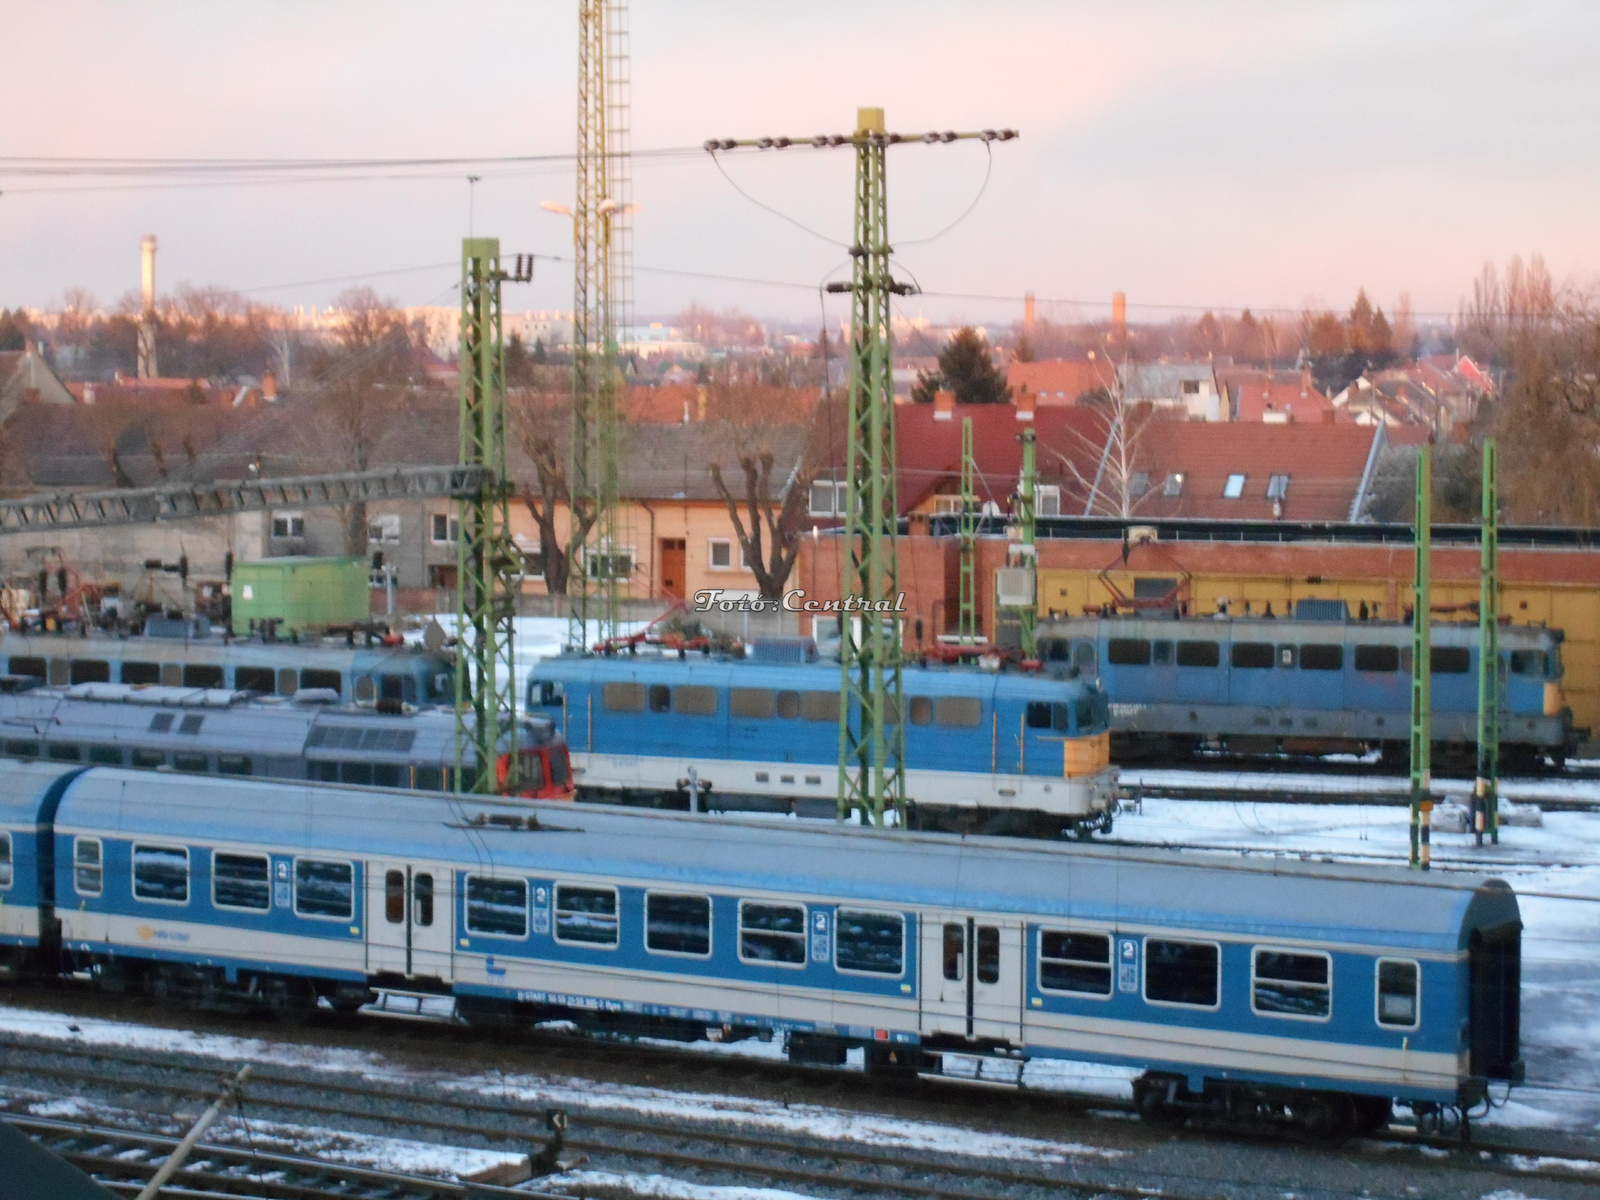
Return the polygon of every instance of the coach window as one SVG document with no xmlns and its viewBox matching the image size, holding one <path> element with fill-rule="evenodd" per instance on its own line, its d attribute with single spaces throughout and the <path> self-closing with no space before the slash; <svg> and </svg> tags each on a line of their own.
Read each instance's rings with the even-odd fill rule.
<svg viewBox="0 0 1600 1200">
<path fill-rule="evenodd" d="M 110 682 L 110 662 L 102 660 L 72 660 L 69 666 L 69 682 L 74 685 L 83 683 Z"/>
<path fill-rule="evenodd" d="M 1311 671 L 1340 671 L 1343 666 L 1343 646 L 1335 644 L 1304 644 L 1299 647 L 1300 669 Z"/>
<path fill-rule="evenodd" d="M 275 671 L 269 667 L 237 666 L 234 672 L 234 686 L 236 690 L 246 690 L 265 695 L 272 695 L 276 688 Z"/>
<path fill-rule="evenodd" d="M 803 907 L 741 900 L 738 911 L 739 927 L 738 957 L 742 962 L 773 963 L 786 966 L 803 966 L 807 958 L 806 935 L 806 911 Z"/>
<path fill-rule="evenodd" d="M 943 975 L 946 980 L 959 981 L 965 978 L 964 962 L 965 948 L 965 928 L 959 923 L 946 923 L 943 927 Z"/>
<path fill-rule="evenodd" d="M 643 684 L 622 682 L 611 682 L 603 685 L 602 697 L 604 710 L 612 712 L 634 713 L 644 711 L 646 703 L 646 690 Z"/>
<path fill-rule="evenodd" d="M 40 748 L 39 743 L 31 741 L 13 740 L 6 740 L 5 745 L 6 754 L 13 757 L 30 758 L 38 756 Z"/>
<path fill-rule="evenodd" d="M 686 685 L 672 688 L 672 711 L 677 714 L 690 715 L 715 715 L 717 711 L 717 690 L 713 687 L 697 685 Z"/>
<path fill-rule="evenodd" d="M 166 756 L 164 752 L 158 749 L 142 748 L 134 748 L 131 753 L 132 765 L 137 768 L 146 769 L 154 769 L 166 765 Z"/>
<path fill-rule="evenodd" d="M 0 831 L 0 888 L 9 888 L 12 883 L 13 874 L 12 855 L 12 841 L 10 833 Z"/>
<path fill-rule="evenodd" d="M 904 918 L 898 914 L 855 910 L 839 908 L 836 917 L 835 966 L 840 973 L 877 975 L 898 977 L 904 974 Z"/>
<path fill-rule="evenodd" d="M 173 756 L 173 765 L 176 770 L 188 773 L 208 773 L 208 762 L 207 757 L 204 753 L 184 752 L 175 752 Z"/>
<path fill-rule="evenodd" d="M 103 889 L 102 843 L 99 838 L 77 837 L 74 841 L 74 889 L 80 896 L 99 896 Z"/>
<path fill-rule="evenodd" d="M 1176 648 L 1177 666 L 1195 668 L 1216 668 L 1220 663 L 1220 643 L 1208 640 L 1178 641 Z"/>
<path fill-rule="evenodd" d="M 412 882 L 412 897 L 413 901 L 412 924 L 419 927 L 430 927 L 434 922 L 434 876 L 430 873 L 419 873 L 414 875 Z"/>
<path fill-rule="evenodd" d="M 171 904 L 187 904 L 189 888 L 189 864 L 188 849 L 181 847 L 135 843 L 132 848 L 132 881 L 133 895 L 140 900 Z"/>
<path fill-rule="evenodd" d="M 120 682 L 129 685 L 153 685 L 159 683 L 160 668 L 157 662 L 124 661 L 121 665 Z"/>
<path fill-rule="evenodd" d="M 1358 645 L 1354 648 L 1353 657 L 1354 669 L 1359 672 L 1378 673 L 1390 673 L 1398 671 L 1400 664 L 1399 647 L 1392 645 Z"/>
<path fill-rule="evenodd" d="M 712 939 L 711 929 L 712 907 L 708 896 L 649 892 L 646 897 L 646 948 L 649 953 L 700 958 L 710 958 Z"/>
<path fill-rule="evenodd" d="M 990 925 L 979 925 L 976 930 L 975 967 L 978 982 L 989 984 L 998 983 L 1000 975 L 1000 946 L 999 927 Z"/>
<path fill-rule="evenodd" d="M 1331 959 L 1326 953 L 1308 953 L 1257 947 L 1252 955 L 1252 1010 L 1261 1015 L 1326 1020 L 1331 1014 Z"/>
<path fill-rule="evenodd" d="M 1470 670 L 1471 660 L 1470 649 L 1463 647 L 1434 646 L 1431 651 L 1431 666 L 1434 674 L 1467 674 Z"/>
<path fill-rule="evenodd" d="M 1035 701 L 1027 703 L 1025 717 L 1026 727 L 1036 729 L 1048 729 L 1052 727 L 1051 706 L 1049 702 Z"/>
<path fill-rule="evenodd" d="M 305 689 L 328 689 L 338 694 L 342 693 L 342 675 L 336 670 L 305 668 L 300 671 L 299 687 Z"/>
<path fill-rule="evenodd" d="M 502 879 L 470 875 L 465 880 L 466 907 L 465 924 L 468 932 L 488 936 L 521 939 L 527 937 L 527 883 L 520 879 Z"/>
<path fill-rule="evenodd" d="M 616 889 L 566 885 L 558 885 L 555 890 L 555 940 L 560 943 L 577 944 L 614 948 L 618 943 L 618 905 Z"/>
<path fill-rule="evenodd" d="M 269 862 L 265 856 L 214 852 L 212 858 L 212 903 L 217 908 L 264 912 L 269 911 L 271 904 L 269 870 Z"/>
<path fill-rule="evenodd" d="M 666 713 L 670 711 L 671 690 L 668 685 L 649 685 L 648 692 L 648 703 L 650 711 L 654 713 Z"/>
<path fill-rule="evenodd" d="M 36 678 L 42 682 L 46 681 L 48 673 L 46 661 L 43 657 L 27 656 L 12 656 L 9 661 L 9 674 L 21 676 L 30 676 Z"/>
<path fill-rule="evenodd" d="M 363 762 L 344 762 L 339 764 L 339 782 L 352 785 L 369 786 L 373 785 L 373 764 Z"/>
<path fill-rule="evenodd" d="M 233 754 L 219 754 L 217 760 L 218 774 L 248 776 L 252 774 L 252 761 L 249 756 Z"/>
<path fill-rule="evenodd" d="M 183 667 L 183 686 L 199 688 L 220 688 L 224 686 L 224 673 L 221 665 L 209 664 L 188 664 Z"/>
<path fill-rule="evenodd" d="M 405 921 L 406 901 L 405 872 L 397 869 L 389 869 L 385 875 L 385 920 L 391 924 L 400 924 Z"/>
<path fill-rule="evenodd" d="M 1275 661 L 1274 646 L 1269 643 L 1234 642 L 1230 650 L 1230 658 L 1231 666 L 1236 669 L 1272 669 Z"/>
<path fill-rule="evenodd" d="M 1040 931 L 1039 956 L 1039 986 L 1041 990 L 1099 996 L 1111 996 L 1111 939 L 1104 934 L 1044 929 Z"/>
<path fill-rule="evenodd" d="M 372 771 L 373 786 L 396 788 L 402 786 L 401 774 L 403 768 L 398 764 L 380 764 L 373 764 Z M 531 773 L 525 764 L 524 771 L 524 784 L 536 790 L 542 786 L 542 780 L 536 780 L 531 777 Z M 538 761 L 535 756 L 531 761 L 536 770 Z"/>
<path fill-rule="evenodd" d="M 776 695 L 771 689 L 764 689 L 730 688 L 729 706 L 731 715 L 749 719 L 769 719 L 774 716 L 776 709 Z"/>
<path fill-rule="evenodd" d="M 776 707 L 777 715 L 785 719 L 795 719 L 801 715 L 801 694 L 796 691 L 785 690 L 776 693 Z"/>
<path fill-rule="evenodd" d="M 350 920 L 354 912 L 354 893 L 353 866 L 349 862 L 300 859 L 295 862 L 294 904 L 296 915 L 327 919 Z"/>
<path fill-rule="evenodd" d="M 88 749 L 88 758 L 91 763 L 102 765 L 121 765 L 123 760 L 120 747 L 113 745 L 94 745 Z"/>
<path fill-rule="evenodd" d="M 1151 644 L 1149 640 L 1142 639 L 1114 638 L 1109 641 L 1107 648 L 1107 662 L 1112 665 L 1148 665 L 1151 660 Z"/>
<path fill-rule="evenodd" d="M 982 721 L 982 705 L 979 699 L 968 697 L 947 697 L 936 698 L 934 712 L 936 725 L 951 727 L 978 727 Z"/>
<path fill-rule="evenodd" d="M 1153 939 L 1145 939 L 1145 998 L 1148 1002 L 1215 1009 L 1219 1006 L 1219 947 L 1217 943 Z"/>
<path fill-rule="evenodd" d="M 1378 1024 L 1389 1028 L 1416 1029 L 1420 1022 L 1420 972 L 1418 963 L 1412 960 L 1378 959 L 1376 966 L 1376 1019 Z"/>
<path fill-rule="evenodd" d="M 841 706 L 839 692 L 808 691 L 800 694 L 800 713 L 803 718 L 810 721 L 839 722 Z"/>
<path fill-rule="evenodd" d="M 47 753 L 50 760 L 75 762 L 81 759 L 81 748 L 75 744 L 57 743 L 52 743 L 47 746 Z"/>
<path fill-rule="evenodd" d="M 442 769 L 437 767 L 416 767 L 412 786 L 417 790 L 432 791 L 443 791 L 443 776 Z"/>
</svg>

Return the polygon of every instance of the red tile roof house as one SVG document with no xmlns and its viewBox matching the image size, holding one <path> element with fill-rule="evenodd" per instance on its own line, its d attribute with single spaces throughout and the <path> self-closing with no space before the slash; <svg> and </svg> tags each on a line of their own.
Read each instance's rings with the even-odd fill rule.
<svg viewBox="0 0 1600 1200">
<path fill-rule="evenodd" d="M 1217 367 L 1216 372 L 1219 384 L 1227 398 L 1230 420 L 1271 424 L 1333 422 L 1337 416 L 1333 401 L 1313 384 L 1309 370 L 1287 371 L 1238 367 Z"/>
<path fill-rule="evenodd" d="M 1109 393 L 1114 384 L 1116 370 L 1108 359 L 1097 356 L 1089 360 L 1068 360 L 1060 359 L 1029 362 L 1011 362 L 1007 368 L 1007 384 L 1015 397 L 1025 394 L 1032 395 L 1036 408 L 1075 404 L 1087 395 L 1102 390 Z"/>
</svg>

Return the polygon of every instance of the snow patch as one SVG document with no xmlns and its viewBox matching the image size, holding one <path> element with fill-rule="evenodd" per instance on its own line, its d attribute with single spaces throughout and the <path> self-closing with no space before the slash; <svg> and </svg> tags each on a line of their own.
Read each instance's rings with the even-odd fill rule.
<svg viewBox="0 0 1600 1200">
<path fill-rule="evenodd" d="M 778 1189 L 694 1184 L 660 1175 L 618 1174 L 595 1171 L 573 1171 L 541 1181 L 541 1188 L 580 1189 L 608 1188 L 632 1193 L 639 1196 L 660 1197 L 666 1200 L 807 1200 L 802 1194 Z"/>
</svg>

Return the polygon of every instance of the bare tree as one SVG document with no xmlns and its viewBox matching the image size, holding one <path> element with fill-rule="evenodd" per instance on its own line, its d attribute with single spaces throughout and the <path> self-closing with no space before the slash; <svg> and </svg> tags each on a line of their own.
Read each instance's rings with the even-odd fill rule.
<svg viewBox="0 0 1600 1200">
<path fill-rule="evenodd" d="M 568 449 L 570 430 L 570 397 L 561 393 L 518 388 L 510 393 L 509 411 L 512 433 L 533 469 L 533 478 L 524 482 L 519 496 L 539 529 L 544 578 L 549 595 L 567 595 L 570 574 L 570 560 L 562 545 L 558 506 L 572 504 L 568 476 Z M 576 539 L 581 546 L 596 520 L 591 502 L 581 499 L 573 511 L 577 521 Z"/>
<path fill-rule="evenodd" d="M 1080 401 L 1080 405 L 1095 415 L 1095 434 L 1087 435 L 1072 429 L 1073 444 L 1069 452 L 1050 448 L 1067 473 L 1087 495 L 1085 514 L 1129 518 L 1150 498 L 1149 475 L 1141 450 L 1144 433 L 1154 414 L 1149 403 L 1128 398 L 1119 373 L 1110 389 L 1101 390 L 1096 399 Z"/>
<path fill-rule="evenodd" d="M 736 498 L 725 478 L 721 462 L 715 460 L 708 466 L 711 478 L 728 511 L 746 564 L 755 576 L 760 596 L 767 600 L 779 600 L 796 560 L 814 469 L 801 459 L 775 492 L 773 476 L 777 465 L 775 451 L 759 437 L 737 449 L 736 458 L 743 477 L 743 496 Z"/>
</svg>

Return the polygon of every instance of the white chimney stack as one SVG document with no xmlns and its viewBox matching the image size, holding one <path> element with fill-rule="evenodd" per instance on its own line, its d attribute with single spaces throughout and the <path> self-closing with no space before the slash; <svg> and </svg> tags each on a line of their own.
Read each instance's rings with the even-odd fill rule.
<svg viewBox="0 0 1600 1200">
<path fill-rule="evenodd" d="M 155 353 L 155 259 L 158 243 L 155 235 L 145 235 L 141 240 L 142 262 L 142 295 L 143 303 L 141 319 L 137 332 L 137 376 L 142 379 L 155 378 L 158 374 Z"/>
</svg>

